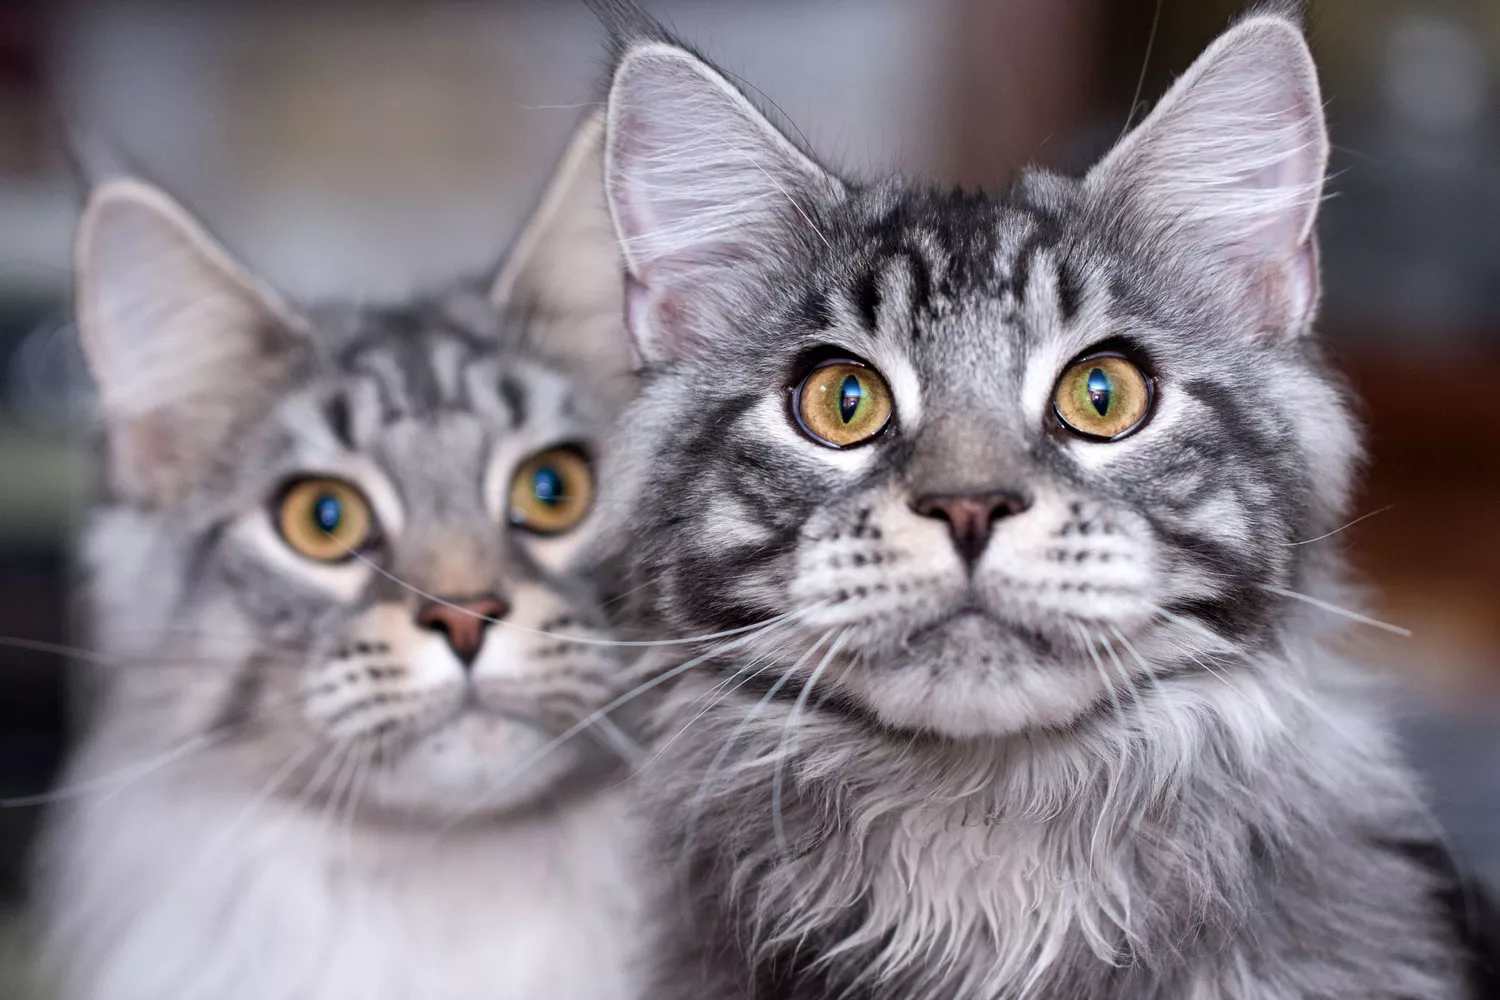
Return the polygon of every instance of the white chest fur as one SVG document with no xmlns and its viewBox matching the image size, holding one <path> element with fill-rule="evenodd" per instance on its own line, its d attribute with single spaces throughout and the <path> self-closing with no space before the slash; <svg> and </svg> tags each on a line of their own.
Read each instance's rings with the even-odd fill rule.
<svg viewBox="0 0 1500 1000">
<path fill-rule="evenodd" d="M 101 1000 L 375 1000 L 626 1000 L 638 994 L 635 943 L 640 930 L 641 890 L 631 864 L 633 846 L 621 795 L 610 791 L 536 821 L 444 836 L 353 828 L 313 811 L 253 802 L 230 794 L 174 796 L 163 790 L 148 805 L 132 794 L 129 808 L 80 809 L 59 830 L 51 928 L 53 958 L 64 974 L 65 996 Z"/>
</svg>

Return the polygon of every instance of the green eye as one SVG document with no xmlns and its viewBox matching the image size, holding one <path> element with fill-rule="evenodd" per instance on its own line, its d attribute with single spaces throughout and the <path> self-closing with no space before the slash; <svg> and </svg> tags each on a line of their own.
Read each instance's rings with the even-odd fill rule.
<svg viewBox="0 0 1500 1000">
<path fill-rule="evenodd" d="M 1054 393 L 1054 411 L 1068 428 L 1085 437 L 1101 440 L 1116 440 L 1134 431 L 1149 414 L 1152 401 L 1152 383 L 1137 366 L 1123 356 L 1112 354 L 1102 354 L 1082 359 L 1070 365 L 1059 380 Z"/>
<path fill-rule="evenodd" d="M 883 378 L 872 368 L 853 361 L 832 361 L 815 368 L 796 389 L 792 405 L 799 427 L 816 442 L 836 448 L 847 448 L 871 439 L 884 430 L 890 419 L 893 408 L 890 390 Z"/>
</svg>

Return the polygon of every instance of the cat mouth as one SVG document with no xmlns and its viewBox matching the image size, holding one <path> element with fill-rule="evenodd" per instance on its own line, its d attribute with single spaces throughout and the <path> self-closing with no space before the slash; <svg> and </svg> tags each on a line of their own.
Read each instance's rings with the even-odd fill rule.
<svg viewBox="0 0 1500 1000">
<path fill-rule="evenodd" d="M 989 611 L 974 605 L 969 604 L 955 608 L 936 620 L 923 626 L 911 633 L 910 640 L 917 641 L 927 639 L 939 633 L 979 632 L 984 631 L 1002 632 L 1009 631 L 1008 626 Z"/>
<path fill-rule="evenodd" d="M 922 626 L 911 633 L 907 642 L 913 645 L 1018 646 L 1038 655 L 1048 655 L 1053 649 L 1046 636 L 1036 630 L 1006 619 L 987 609 L 971 603 L 967 603 L 951 610 L 934 621 Z"/>
</svg>

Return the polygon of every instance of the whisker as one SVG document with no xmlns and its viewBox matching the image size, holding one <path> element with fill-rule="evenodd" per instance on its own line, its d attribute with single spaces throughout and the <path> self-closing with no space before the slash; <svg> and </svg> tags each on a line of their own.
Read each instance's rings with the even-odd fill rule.
<svg viewBox="0 0 1500 1000">
<path fill-rule="evenodd" d="M 789 669 L 783 672 L 729 735 L 700 780 L 690 807 L 679 867 L 680 889 L 683 899 L 687 899 L 689 878 L 686 866 L 696 835 L 697 825 L 707 801 L 707 791 L 710 783 L 718 774 L 738 740 L 802 665 L 810 659 L 831 634 L 824 632 Z"/>
<path fill-rule="evenodd" d="M 711 688 L 709 692 L 700 699 L 704 704 L 702 708 L 670 737 L 661 743 L 651 757 L 636 771 L 638 775 L 657 761 L 673 743 L 704 715 L 719 705 L 736 691 L 773 665 L 768 662 L 756 669 L 752 670 L 760 658 L 754 658 L 723 681 Z M 734 684 L 735 679 L 739 679 L 739 684 Z"/>
<path fill-rule="evenodd" d="M 425 600 L 453 609 L 491 624 L 522 633 L 578 644 L 628 648 L 665 647 L 687 645 L 745 634 L 772 622 L 784 620 L 794 613 L 790 612 L 764 621 L 717 632 L 689 637 L 652 640 L 625 640 L 603 639 L 557 633 L 526 627 L 507 620 L 488 616 L 425 591 L 401 579 L 376 563 L 363 553 L 350 549 L 348 554 L 364 563 L 377 573 Z"/>
<path fill-rule="evenodd" d="M 598 718 L 588 732 L 605 749 L 615 754 L 627 765 L 634 765 L 644 753 L 644 748 L 609 716 Z"/>
<path fill-rule="evenodd" d="M 113 656 L 93 649 L 43 640 L 0 636 L 0 648 L 10 648 L 69 659 L 101 668 L 136 671 L 198 670 L 242 663 L 250 658 L 250 654 L 237 652 L 207 655 L 201 652 L 178 655 L 147 655 Z M 289 670 L 296 669 L 302 662 L 298 656 L 291 654 L 257 657 L 257 663 L 261 669 Z"/>
<path fill-rule="evenodd" d="M 1118 691 L 1105 670 L 1103 663 L 1096 650 L 1093 639 L 1087 630 L 1079 624 L 1075 629 L 1076 637 L 1081 639 L 1081 644 L 1086 650 L 1095 667 L 1107 694 L 1111 701 L 1116 715 L 1122 726 L 1125 722 L 1123 707 L 1118 695 Z"/>
<path fill-rule="evenodd" d="M 1242 656 L 1242 650 L 1231 641 L 1214 632 L 1205 625 L 1155 604 L 1148 604 L 1154 613 L 1169 621 L 1191 631 L 1208 640 L 1212 644 L 1209 649 L 1199 650 L 1209 656 L 1216 655 L 1212 650 L 1217 649 L 1220 655 L 1226 652 Z"/>
<path fill-rule="evenodd" d="M 346 858 L 353 860 L 353 839 L 357 810 L 372 769 L 373 744 L 365 743 L 356 748 L 357 762 L 344 816 L 344 847 Z"/>
<path fill-rule="evenodd" d="M 1139 107 L 1152 53 L 1159 28 L 1163 4 L 1161 0 L 1156 0 L 1152 23 L 1144 56 L 1136 87 L 1126 119 L 1116 143 L 1123 139 L 1129 131 Z"/>
<path fill-rule="evenodd" d="M 1091 864 L 1097 862 L 1100 841 L 1105 823 L 1120 784 L 1118 773 L 1124 762 L 1118 760 L 1110 764 L 1111 772 L 1091 837 L 1089 852 Z M 1077 630 L 1108 694 L 1116 717 L 1122 729 L 1127 728 L 1123 707 L 1116 690 L 1107 673 L 1095 647 L 1095 643 L 1089 632 L 1079 624 Z"/>
<path fill-rule="evenodd" d="M 787 613 L 760 624 L 757 631 L 739 635 L 731 641 L 665 671 L 636 686 L 588 715 L 529 755 L 506 776 L 486 790 L 479 800 L 467 807 L 441 826 L 434 835 L 434 839 L 439 838 L 479 810 L 497 794 L 541 760 L 602 718 L 643 694 L 671 680 L 698 665 L 727 651 L 763 635 L 788 618 L 808 614 L 814 609 Z"/>
<path fill-rule="evenodd" d="M 198 873 L 211 864 L 223 850 L 227 849 L 241 830 L 275 793 L 280 786 L 320 748 L 318 743 L 309 741 L 292 754 L 214 837 L 201 845 L 199 850 L 187 864 L 177 872 L 177 878 L 166 890 L 154 900 L 156 914 L 170 914 L 172 909 L 165 904 L 195 881 Z M 122 938 L 107 956 L 111 962 L 119 948 L 123 947 L 127 938 Z"/>
<path fill-rule="evenodd" d="M 1375 619 L 1317 598 L 1294 591 L 1267 584 L 1260 584 L 1262 589 L 1280 596 L 1300 601 L 1358 623 L 1379 629 L 1409 639 L 1413 634 L 1411 630 Z"/>
<path fill-rule="evenodd" d="M 42 640 L 35 640 L 16 637 L 0 637 L 0 646 L 33 652 L 53 654 L 105 666 L 117 666 L 118 661 L 104 656 L 93 650 Z"/>
<path fill-rule="evenodd" d="M 1292 547 L 1311 544 L 1333 536 L 1342 532 L 1367 519 L 1394 509 L 1395 504 L 1390 504 L 1386 506 L 1359 516 L 1336 528 L 1310 539 L 1283 543 L 1286 547 Z"/>
<path fill-rule="evenodd" d="M 1132 657 L 1149 679 L 1159 696 L 1166 694 L 1155 669 L 1143 658 L 1120 629 L 1111 623 L 1109 629 L 1113 636 Z"/>
<path fill-rule="evenodd" d="M 824 670 L 839 651 L 849 634 L 847 630 L 839 633 L 802 688 L 783 726 L 783 731 L 773 771 L 771 807 L 775 840 L 779 851 L 783 854 L 787 853 L 787 845 L 781 807 L 786 756 L 790 751 L 784 750 L 792 734 L 792 727 L 799 714 L 804 710 L 812 689 Z"/>
<path fill-rule="evenodd" d="M 64 787 L 30 795 L 0 798 L 0 808 L 20 808 L 40 806 L 63 801 L 103 789 L 113 789 L 122 783 L 126 787 L 177 760 L 231 738 L 235 734 L 205 733 L 188 740 L 162 755 L 144 762 L 139 762 L 109 773 Z"/>
<path fill-rule="evenodd" d="M 298 708 L 314 694 L 303 692 L 265 707 L 252 716 L 227 722 L 188 738 L 159 754 L 74 783 L 31 795 L 0 798 L 0 808 L 23 808 L 47 805 L 88 795 L 101 790 L 106 793 L 96 805 L 102 805 L 165 767 L 195 754 L 230 742 L 242 735 L 244 730 L 275 716 L 281 712 Z"/>
<path fill-rule="evenodd" d="M 358 745 L 350 742 L 341 755 L 342 761 L 321 814 L 320 828 L 324 837 L 334 831 L 334 820 L 340 808 L 340 802 L 351 784 L 358 756 Z"/>
</svg>

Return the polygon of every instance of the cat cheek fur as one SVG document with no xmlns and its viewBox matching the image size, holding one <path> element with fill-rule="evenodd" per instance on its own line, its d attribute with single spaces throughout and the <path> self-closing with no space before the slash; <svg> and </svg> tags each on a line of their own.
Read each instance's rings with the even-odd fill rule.
<svg viewBox="0 0 1500 1000">
<path fill-rule="evenodd" d="M 630 738 L 591 740 L 602 725 L 544 755 L 553 738 L 612 698 L 623 675 L 601 606 L 601 586 L 581 560 L 593 538 L 587 517 L 572 537 L 541 541 L 510 524 L 505 499 L 519 463 L 548 448 L 597 442 L 624 379 L 614 258 L 598 184 L 598 117 L 585 124 L 549 196 L 491 291 L 470 281 L 398 304 L 329 304 L 296 314 L 237 265 L 168 197 L 135 181 L 108 181 L 92 196 L 80 233 L 79 313 L 85 350 L 100 390 L 109 448 L 108 494 L 85 536 L 91 635 L 108 667 L 43 845 L 39 905 L 49 966 L 68 1000 L 411 996 L 633 999 L 644 877 L 633 857 L 634 828 L 612 776 Z M 354 558 L 324 563 L 293 551 L 279 532 L 275 508 L 288 483 L 303 476 L 338 478 L 364 494 L 380 529 Z M 431 614 L 457 603 L 504 620 L 483 632 L 473 619 Z"/>
<path fill-rule="evenodd" d="M 789 588 L 793 606 L 808 630 L 847 633 L 844 649 L 864 665 L 903 660 L 925 665 L 921 670 L 850 665 L 822 683 L 852 695 L 889 724 L 968 738 L 1064 724 L 1107 697 L 1113 686 L 1089 657 L 1057 660 L 1054 649 L 1104 642 L 1114 629 L 1133 635 L 1152 617 L 1156 568 L 1149 524 L 1126 510 L 1115 511 L 1051 488 L 1037 490 L 1031 509 L 995 534 L 969 579 L 942 523 L 915 515 L 900 487 L 872 499 L 862 495 L 844 509 L 828 507 L 813 518 L 797 551 L 798 564 Z M 977 617 L 967 625 L 950 623 L 971 587 L 978 601 L 1007 623 L 1025 623 L 1022 635 L 990 626 Z M 1140 684 L 1148 682 L 1141 665 L 1130 661 L 1123 668 Z"/>
<path fill-rule="evenodd" d="M 834 996 L 941 1000 L 1282 998 L 1467 1000 L 1465 955 L 1435 894 L 1453 880 L 1418 856 L 1434 833 L 1365 682 L 1330 650 L 1328 620 L 1283 597 L 1293 590 L 1337 606 L 1351 602 L 1336 544 L 1305 544 L 1342 524 L 1360 449 L 1345 390 L 1308 336 L 1317 294 L 1313 229 L 1327 149 L 1313 64 L 1287 5 L 1267 4 L 1226 32 L 1102 164 L 1080 181 L 1029 170 L 998 197 L 886 181 L 853 186 L 817 167 L 707 63 L 622 0 L 593 0 L 617 34 L 605 181 L 634 292 L 631 331 L 649 364 L 617 468 L 621 538 L 647 614 L 688 635 L 767 622 L 700 663 L 697 648 L 655 666 L 685 670 L 656 713 L 659 756 L 641 779 L 661 858 L 682 880 L 662 901 L 656 997 L 804 1000 Z M 791 363 L 818 334 L 828 345 L 879 344 L 883 370 L 898 355 L 915 375 L 921 413 L 898 411 L 892 432 L 842 461 L 820 462 L 745 418 L 764 372 Z M 1121 336 L 1158 376 L 1158 413 L 1134 435 L 1115 444 L 1074 441 L 1048 420 L 1051 386 L 1078 353 Z M 970 575 L 946 523 L 913 510 L 929 492 L 973 499 L 1001 491 L 1008 501 Z"/>
</svg>

